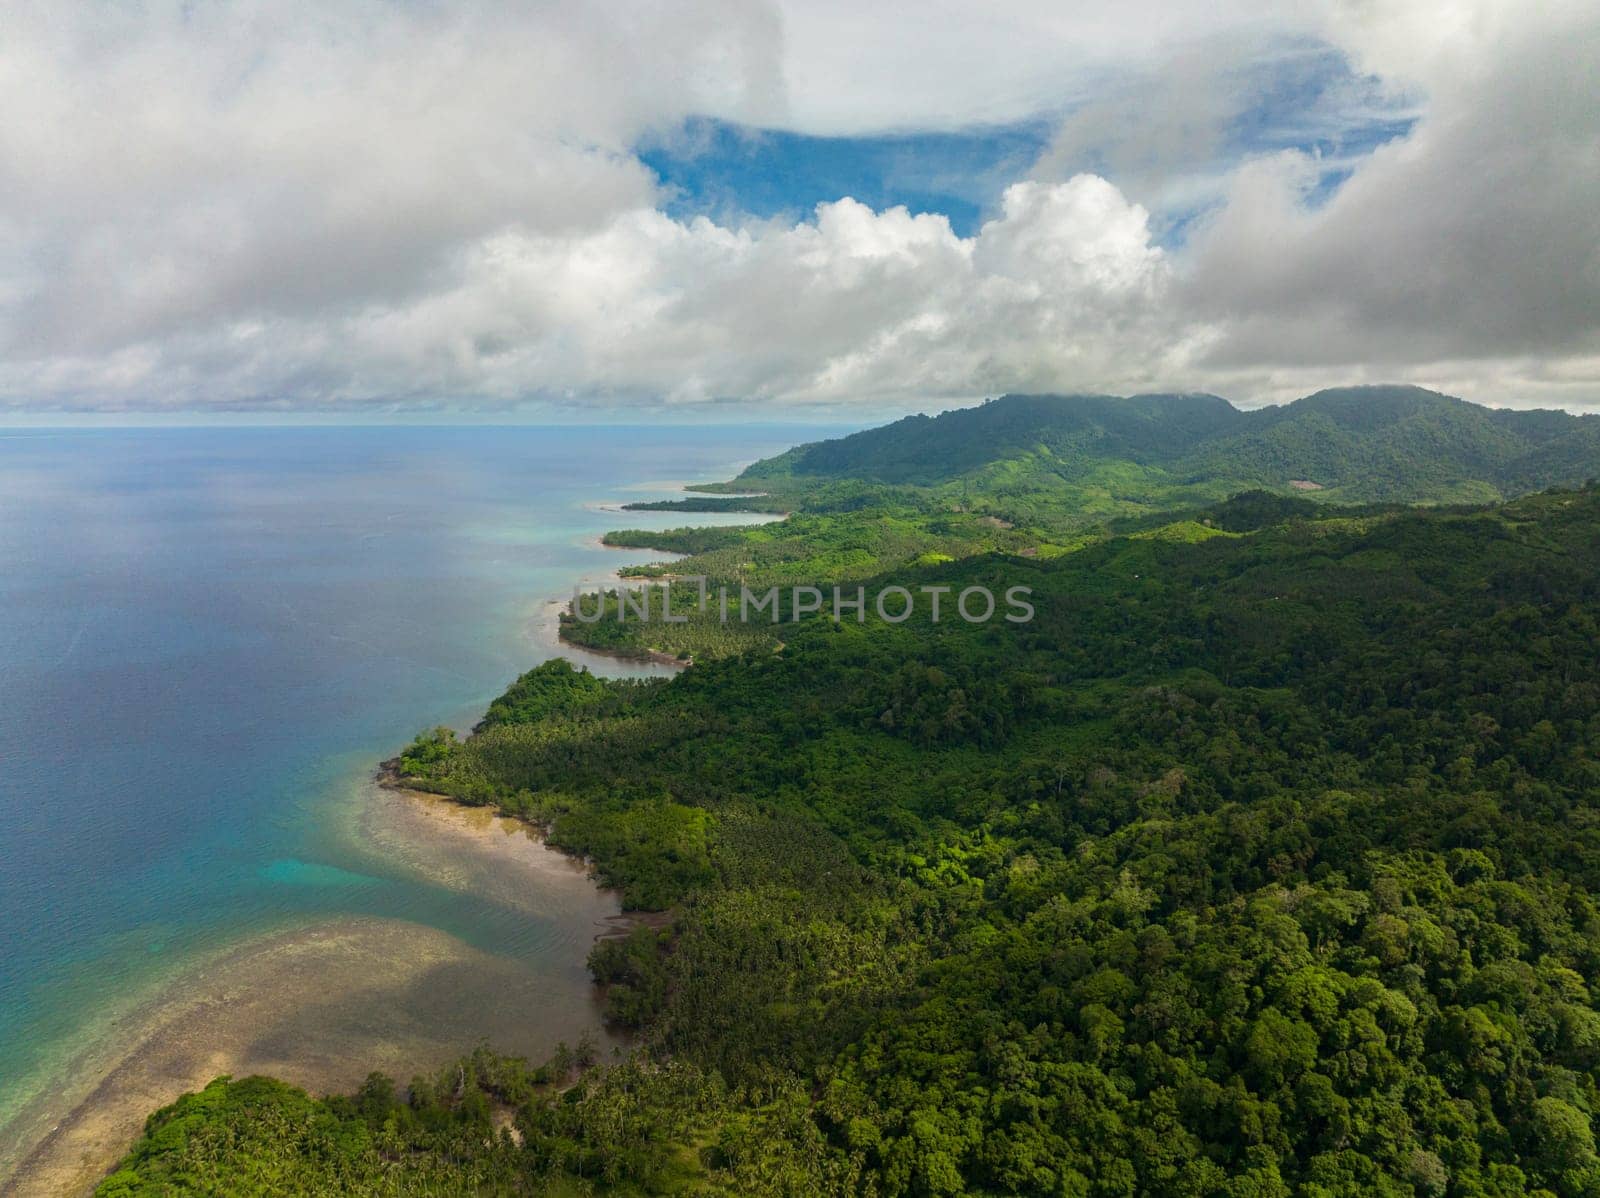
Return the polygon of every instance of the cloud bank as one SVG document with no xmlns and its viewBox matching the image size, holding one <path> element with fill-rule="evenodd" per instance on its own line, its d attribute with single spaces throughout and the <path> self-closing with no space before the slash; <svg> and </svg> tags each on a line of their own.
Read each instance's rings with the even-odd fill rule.
<svg viewBox="0 0 1600 1198">
<path fill-rule="evenodd" d="M 246 409 L 453 406 L 933 405 L 1008 390 L 1216 389 L 1244 400 L 1274 401 L 1332 381 L 1417 380 L 1490 402 L 1600 406 L 1600 122 L 1591 96 L 1600 14 L 1585 2 L 1317 5 L 1285 21 L 1282 6 L 1110 7 L 923 5 L 917 7 L 695 1 L 689 4 L 396 6 L 371 0 L 96 7 L 0 2 L 0 409 Z M 972 237 L 957 237 L 944 217 L 836 199 L 797 221 L 674 219 L 634 147 L 695 115 L 836 135 L 953 127 L 1059 113 L 1060 135 Z M 1346 180 L 1329 196 L 1319 153 L 1293 150 L 1229 159 L 1223 134 L 1254 63 L 1305 53 L 1341 55 L 1364 81 L 1348 105 L 1415 96 L 1417 120 L 1405 136 L 1351 157 Z M 1160 235 L 1180 205 L 1200 206 L 1180 245 Z"/>
</svg>

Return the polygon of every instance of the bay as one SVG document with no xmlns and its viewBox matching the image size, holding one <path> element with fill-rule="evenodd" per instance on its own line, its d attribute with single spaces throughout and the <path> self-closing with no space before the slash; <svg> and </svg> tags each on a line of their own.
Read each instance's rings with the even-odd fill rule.
<svg viewBox="0 0 1600 1198">
<path fill-rule="evenodd" d="M 582 959 L 607 904 L 552 874 L 545 884 L 474 883 L 482 862 L 441 845 L 417 849 L 416 828 L 375 827 L 372 768 L 422 728 L 443 722 L 465 729 L 514 675 L 558 651 L 548 631 L 549 600 L 642 555 L 603 549 L 596 538 L 612 526 L 672 527 L 686 517 L 610 510 L 615 501 L 668 497 L 681 482 L 728 478 L 741 464 L 836 430 L 781 426 L 611 427 L 30 430 L 0 433 L 0 1175 L 24 1153 L 51 1105 L 105 1063 L 86 1048 L 115 1049 L 120 1021 L 137 1022 L 136 1002 L 182 994 L 187 971 L 227 961 L 230 950 L 307 930 L 327 929 L 415 927 L 449 945 L 460 976 L 471 953 L 532 979 L 552 1004 L 586 993 Z M 659 673 L 670 667 L 586 657 L 585 664 L 609 674 Z M 582 1010 L 547 1023 L 565 1036 L 595 1016 Z M 429 1002 L 451 983 L 439 949 Z M 751 516 L 693 516 L 693 524 L 750 522 Z M 367 1003 L 409 1001 L 372 990 Z"/>
</svg>

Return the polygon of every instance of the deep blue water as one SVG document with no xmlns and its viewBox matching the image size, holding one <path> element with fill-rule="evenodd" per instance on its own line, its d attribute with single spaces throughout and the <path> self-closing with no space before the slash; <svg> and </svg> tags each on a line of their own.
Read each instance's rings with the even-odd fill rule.
<svg viewBox="0 0 1600 1198">
<path fill-rule="evenodd" d="M 816 429 L 684 428 L 338 428 L 103 430 L 0 433 L 0 1125 L 9 1084 L 89 1018 L 107 994 L 236 934 L 327 914 L 401 914 L 493 946 L 506 930 L 468 898 L 341 858 L 322 824 L 339 785 L 435 722 L 465 725 L 518 672 L 548 654 L 529 639 L 529 624 L 541 602 L 624 560 L 592 543 L 609 526 L 682 523 L 672 517 L 605 513 L 598 502 L 664 495 L 637 487 L 644 480 L 725 478 L 738 465 L 819 433 Z"/>
</svg>

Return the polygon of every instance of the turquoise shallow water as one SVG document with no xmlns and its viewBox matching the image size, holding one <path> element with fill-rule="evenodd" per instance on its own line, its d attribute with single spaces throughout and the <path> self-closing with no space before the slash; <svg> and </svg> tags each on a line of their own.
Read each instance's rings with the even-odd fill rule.
<svg viewBox="0 0 1600 1198">
<path fill-rule="evenodd" d="M 539 960 L 552 946 L 523 913 L 423 877 L 348 834 L 351 787 L 420 728 L 443 721 L 465 727 L 515 674 L 548 654 L 529 632 L 543 601 L 569 591 L 573 580 L 632 560 L 593 543 L 609 526 L 682 523 L 668 516 L 606 512 L 601 503 L 667 494 L 659 479 L 721 479 L 739 464 L 827 431 L 750 428 L 105 430 L 0 434 L 0 1126 L 115 996 L 181 970 L 185 962 L 256 933 L 329 917 L 376 915 L 424 922 L 488 951 Z M 609 663 L 612 673 L 657 670 Z"/>
</svg>

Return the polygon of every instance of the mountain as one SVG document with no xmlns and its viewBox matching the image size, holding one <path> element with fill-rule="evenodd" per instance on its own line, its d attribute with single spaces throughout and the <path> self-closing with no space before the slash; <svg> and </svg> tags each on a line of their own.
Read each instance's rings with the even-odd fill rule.
<svg viewBox="0 0 1600 1198">
<path fill-rule="evenodd" d="M 1141 486 L 1201 487 L 1216 491 L 1260 487 L 1281 491 L 1301 490 L 1349 502 L 1490 500 L 1581 481 L 1600 473 L 1600 418 L 1549 411 L 1494 410 L 1418 387 L 1374 386 L 1323 390 L 1283 406 L 1243 411 L 1216 395 L 1010 395 L 934 417 L 916 416 L 839 439 L 803 445 L 746 469 L 736 485 L 794 485 L 845 479 L 888 484 L 937 486 L 965 479 L 997 478 L 1040 489 L 1102 477 L 1136 476 Z"/>
<path fill-rule="evenodd" d="M 1148 395 L 1125 398 L 1105 395 L 1007 395 L 973 408 L 952 410 L 933 417 L 918 415 L 842 438 L 803 445 L 750 467 L 740 479 L 824 477 L 852 478 L 885 483 L 937 484 L 996 463 L 1034 453 L 1048 453 L 1065 467 L 1076 460 L 1121 459 L 1143 463 L 1171 460 L 1199 438 L 1219 437 L 1239 427 L 1245 414 L 1215 395 Z"/>
</svg>

